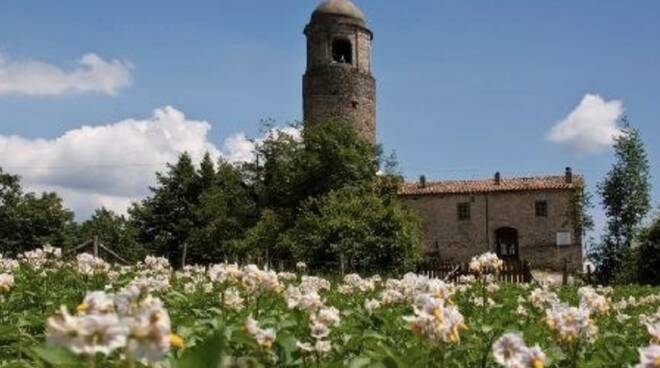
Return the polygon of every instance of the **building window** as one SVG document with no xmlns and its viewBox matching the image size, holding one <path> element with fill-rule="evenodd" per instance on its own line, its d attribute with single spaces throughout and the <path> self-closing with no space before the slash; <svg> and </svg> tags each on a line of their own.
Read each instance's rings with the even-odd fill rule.
<svg viewBox="0 0 660 368">
<path fill-rule="evenodd" d="M 343 39 L 335 39 L 332 44 L 332 54 L 333 62 L 338 63 L 352 64 L 352 46 L 349 40 Z"/>
<path fill-rule="evenodd" d="M 470 203 L 459 203 L 457 206 L 458 220 L 461 221 L 469 220 L 471 216 L 470 209 Z"/>
<path fill-rule="evenodd" d="M 536 217 L 548 217 L 548 202 L 546 201 L 537 201 L 535 204 L 535 211 Z"/>
</svg>

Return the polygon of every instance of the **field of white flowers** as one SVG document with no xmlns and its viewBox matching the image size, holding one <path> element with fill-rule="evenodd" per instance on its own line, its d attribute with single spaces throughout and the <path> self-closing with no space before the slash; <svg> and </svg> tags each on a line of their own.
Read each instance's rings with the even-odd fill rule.
<svg viewBox="0 0 660 368">
<path fill-rule="evenodd" d="M 85 253 L 70 261 L 62 261 L 60 250 L 48 247 L 20 255 L 17 260 L 0 257 L 0 367 L 325 367 L 660 367 L 660 289 L 636 286 L 614 288 L 499 284 L 493 281 L 501 262 L 492 253 L 477 257 L 469 265 L 474 274 L 452 284 L 414 274 L 386 279 L 377 275 L 366 278 L 353 274 L 337 280 L 307 275 L 304 263 L 298 264 L 296 273 L 267 271 L 252 265 L 219 264 L 209 267 L 189 267 L 175 272 L 164 258 L 149 257 L 135 266 L 114 266 Z"/>
</svg>

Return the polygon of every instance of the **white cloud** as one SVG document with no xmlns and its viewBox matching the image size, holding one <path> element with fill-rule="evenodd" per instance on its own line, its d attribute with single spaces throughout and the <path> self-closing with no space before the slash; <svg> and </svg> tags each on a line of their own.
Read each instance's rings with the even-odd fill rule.
<svg viewBox="0 0 660 368">
<path fill-rule="evenodd" d="M 79 219 L 85 219 L 97 208 L 102 206 L 124 214 L 131 203 L 149 194 L 148 188 L 155 183 L 155 172 L 165 170 L 166 163 L 176 161 L 181 153 L 188 152 L 197 164 L 208 151 L 216 159 L 221 156 L 232 162 L 252 161 L 254 145 L 243 133 L 232 135 L 224 141 L 222 153 L 208 138 L 212 125 L 205 121 L 190 120 L 180 111 L 170 106 L 154 109 L 152 116 L 145 119 L 130 119 L 99 126 L 85 126 L 69 131 L 54 139 L 28 139 L 17 136 L 0 136 L 0 166 L 7 171 L 21 176 L 26 191 L 55 191 L 64 199 L 65 205 L 75 211 Z M 282 130 L 299 138 L 300 132 L 293 128 L 273 129 L 270 134 L 278 134 Z M 255 141 L 263 141 L 263 136 Z"/>
<path fill-rule="evenodd" d="M 91 93 L 98 93 L 115 96 L 120 89 L 129 85 L 131 80 L 130 71 L 132 67 L 129 63 L 115 59 L 111 60 L 105 60 L 92 52 L 84 55 L 76 62 L 77 66 L 73 70 L 67 71 L 57 66 L 40 61 L 33 60 L 15 61 L 3 59 L 0 55 L 0 95 L 54 96 L 68 94 Z"/>
<path fill-rule="evenodd" d="M 187 119 L 183 113 L 169 106 L 154 110 L 152 116 L 143 120 L 130 119 L 96 127 L 86 126 L 70 131 L 54 139 L 27 139 L 16 136 L 0 136 L 0 163 L 7 171 L 21 175 L 25 187 L 29 190 L 54 190 L 62 195 L 66 204 L 75 210 L 81 217 L 85 217 L 94 209 L 102 205 L 123 212 L 131 201 L 145 196 L 148 192 L 148 186 L 154 184 L 155 172 L 164 169 L 167 162 L 175 162 L 181 152 L 187 151 L 197 163 L 207 151 L 217 158 L 221 152 L 207 139 L 211 127 L 208 122 Z"/>
<path fill-rule="evenodd" d="M 263 136 L 255 140 L 248 139 L 244 133 L 234 134 L 226 139 L 223 145 L 223 156 L 229 161 L 234 163 L 239 162 L 248 162 L 255 159 L 254 151 L 255 145 L 264 141 L 269 136 L 276 136 L 281 133 L 283 133 L 291 136 L 297 140 L 301 140 L 301 132 L 298 128 L 289 126 L 290 127 L 278 128 L 273 128 Z"/>
<path fill-rule="evenodd" d="M 586 94 L 576 108 L 554 126 L 548 135 L 548 139 L 559 144 L 565 144 L 578 153 L 597 153 L 612 145 L 615 137 L 622 133 L 616 124 L 624 112 L 622 101 L 616 100 L 605 101 L 600 95 Z"/>
</svg>

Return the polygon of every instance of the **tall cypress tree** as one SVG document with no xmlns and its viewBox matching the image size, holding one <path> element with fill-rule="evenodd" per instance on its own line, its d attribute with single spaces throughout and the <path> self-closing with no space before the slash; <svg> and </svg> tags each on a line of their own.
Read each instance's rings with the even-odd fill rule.
<svg viewBox="0 0 660 368">
<path fill-rule="evenodd" d="M 649 163 L 643 142 L 637 129 L 631 128 L 624 117 L 622 132 L 615 140 L 615 162 L 603 181 L 598 186 L 607 217 L 607 227 L 601 243 L 593 254 L 597 264 L 597 274 L 602 282 L 611 282 L 621 270 L 625 259 L 639 230 L 639 225 L 650 209 L 650 186 Z"/>
</svg>

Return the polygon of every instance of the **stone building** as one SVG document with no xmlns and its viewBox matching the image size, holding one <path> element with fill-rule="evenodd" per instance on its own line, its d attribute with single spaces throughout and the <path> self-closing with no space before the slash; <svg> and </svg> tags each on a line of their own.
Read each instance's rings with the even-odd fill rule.
<svg viewBox="0 0 660 368">
<path fill-rule="evenodd" d="M 569 168 L 564 176 L 503 178 L 497 173 L 493 179 L 426 182 L 424 178 L 417 183 L 406 183 L 401 190 L 400 195 L 404 203 L 422 218 L 427 248 L 427 257 L 447 261 L 465 261 L 478 254 L 488 251 L 496 252 L 501 258 L 511 260 L 528 260 L 533 267 L 555 269 L 563 267 L 564 260 L 568 261 L 570 269 L 578 269 L 582 259 L 582 233 L 574 220 L 576 197 L 583 190 L 584 182 L 582 176 L 574 176 Z"/>
<path fill-rule="evenodd" d="M 464 261 L 475 255 L 488 251 L 494 251 L 503 258 L 530 261 L 535 267 L 560 268 L 565 259 L 575 269 L 582 260 L 582 237 L 569 213 L 576 193 L 583 190 L 583 177 L 575 176 L 568 170 L 564 176 L 556 176 L 529 178 L 503 178 L 498 174 L 494 179 L 482 180 L 406 183 L 401 190 L 400 197 L 406 205 L 419 215 L 423 223 L 429 256 L 443 261 Z M 373 34 L 369 29 L 364 14 L 350 0 L 325 0 L 313 13 L 304 31 L 307 38 L 307 68 L 303 78 L 303 105 L 305 125 L 341 120 L 350 122 L 363 137 L 372 142 L 376 143 L 376 83 L 372 73 L 371 51 Z"/>
<path fill-rule="evenodd" d="M 371 43 L 374 35 L 367 27 L 364 15 L 354 4 L 346 0 L 328 0 L 323 3 L 313 12 L 311 19 L 304 32 L 307 38 L 307 69 L 303 78 L 303 99 L 304 121 L 308 124 L 321 123 L 337 120 L 349 121 L 361 135 L 373 143 L 376 139 L 376 83 L 371 71 Z"/>
</svg>

